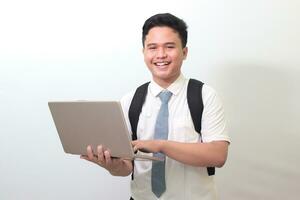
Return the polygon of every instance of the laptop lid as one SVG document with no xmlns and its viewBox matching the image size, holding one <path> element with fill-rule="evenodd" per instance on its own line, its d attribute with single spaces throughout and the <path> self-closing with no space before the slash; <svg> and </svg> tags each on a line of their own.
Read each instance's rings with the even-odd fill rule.
<svg viewBox="0 0 300 200">
<path fill-rule="evenodd" d="M 70 154 L 85 155 L 87 146 L 91 145 L 95 153 L 96 151 L 96 147 L 101 144 L 105 148 L 109 149 L 112 157 L 118 157 L 126 159 L 133 159 L 137 158 L 157 160 L 158 158 L 147 155 L 135 155 L 131 143 L 131 137 L 126 124 L 120 102 L 116 101 L 53 101 L 48 103 L 58 134 L 65 152 Z"/>
</svg>

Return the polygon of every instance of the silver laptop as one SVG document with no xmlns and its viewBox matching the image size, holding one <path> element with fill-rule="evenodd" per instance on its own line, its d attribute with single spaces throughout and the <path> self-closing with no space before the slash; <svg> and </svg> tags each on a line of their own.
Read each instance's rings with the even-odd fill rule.
<svg viewBox="0 0 300 200">
<path fill-rule="evenodd" d="M 67 153 L 81 155 L 86 155 L 86 149 L 88 145 L 92 145 L 94 153 L 96 151 L 96 147 L 101 144 L 105 148 L 109 149 L 112 157 L 122 158 L 131 160 L 136 158 L 141 159 L 160 160 L 159 158 L 148 155 L 137 153 L 139 154 L 134 153 L 131 143 L 131 136 L 129 133 L 124 117 L 120 102 L 116 101 L 62 101 L 58 102 L 48 102 L 49 107 L 58 133 L 64 150 Z"/>
</svg>

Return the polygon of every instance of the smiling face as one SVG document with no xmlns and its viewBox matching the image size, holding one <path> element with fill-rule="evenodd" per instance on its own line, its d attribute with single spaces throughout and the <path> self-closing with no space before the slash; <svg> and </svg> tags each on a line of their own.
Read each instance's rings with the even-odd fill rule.
<svg viewBox="0 0 300 200">
<path fill-rule="evenodd" d="M 146 36 L 145 41 L 143 52 L 144 56 L 144 60 L 146 64 L 152 75 L 154 81 L 162 87 L 166 88 L 176 80 L 179 76 L 181 72 L 182 61 L 186 58 L 188 50 L 187 47 L 183 48 L 179 35 L 173 29 L 166 26 L 161 27 L 152 27 Z"/>
</svg>

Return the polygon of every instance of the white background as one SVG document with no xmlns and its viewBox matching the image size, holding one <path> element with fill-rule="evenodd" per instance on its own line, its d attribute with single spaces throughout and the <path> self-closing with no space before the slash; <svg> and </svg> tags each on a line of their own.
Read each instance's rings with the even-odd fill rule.
<svg viewBox="0 0 300 200">
<path fill-rule="evenodd" d="M 222 98 L 227 115 L 228 127 L 232 141 L 226 166 L 217 170 L 216 177 L 221 199 L 257 200 L 264 199 L 280 200 L 284 199 L 295 200 L 299 198 L 300 136 L 300 91 L 300 57 L 300 2 L 296 0 L 208 0 L 162 1 L 158 0 L 144 1 L 103 1 L 55 0 L 49 1 L 33 0 L 21 1 L 12 0 L 8 1 L 2 0 L 0 4 L 0 200 L 28 199 L 33 200 L 71 199 L 75 200 L 88 199 L 111 199 L 116 200 L 129 198 L 129 178 L 111 177 L 106 171 L 74 156 L 64 154 L 47 106 L 48 100 L 69 100 L 80 99 L 103 100 L 117 100 L 140 84 L 150 79 L 150 75 L 143 63 L 141 37 L 141 28 L 145 20 L 152 15 L 161 12 L 170 12 L 184 19 L 189 27 L 189 55 L 183 66 L 185 76 L 199 79 L 214 87 Z"/>
</svg>

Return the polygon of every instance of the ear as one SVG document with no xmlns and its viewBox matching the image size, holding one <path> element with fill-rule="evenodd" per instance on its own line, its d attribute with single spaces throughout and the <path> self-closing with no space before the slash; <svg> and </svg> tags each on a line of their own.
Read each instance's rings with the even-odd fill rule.
<svg viewBox="0 0 300 200">
<path fill-rule="evenodd" d="M 185 60 L 187 56 L 188 52 L 188 47 L 184 47 L 182 51 L 183 51 L 183 59 Z"/>
</svg>

